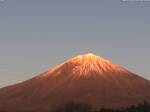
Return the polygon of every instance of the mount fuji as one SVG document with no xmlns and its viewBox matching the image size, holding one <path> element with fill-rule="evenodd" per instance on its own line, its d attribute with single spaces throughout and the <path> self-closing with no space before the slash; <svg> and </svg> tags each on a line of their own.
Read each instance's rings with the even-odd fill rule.
<svg viewBox="0 0 150 112">
<path fill-rule="evenodd" d="M 135 74 L 120 66 L 112 63 L 112 62 L 94 54 L 90 53 L 89 54 L 85 54 L 74 57 L 55 67 L 51 68 L 45 72 L 33 78 L 18 84 L 13 85 L 6 87 L 0 89 L 0 111 L 17 112 L 47 112 L 54 109 L 54 108 L 59 106 L 68 102 L 76 102 L 88 104 L 95 108 L 103 107 L 104 108 L 119 108 L 131 106 L 131 105 L 141 103 L 145 101 L 150 102 L 150 81 L 143 78 L 136 74 Z"/>
</svg>

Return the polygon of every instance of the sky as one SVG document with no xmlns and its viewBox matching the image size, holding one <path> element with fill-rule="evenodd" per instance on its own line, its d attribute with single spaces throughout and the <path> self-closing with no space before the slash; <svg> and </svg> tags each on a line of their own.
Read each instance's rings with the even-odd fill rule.
<svg viewBox="0 0 150 112">
<path fill-rule="evenodd" d="M 58 64 L 62 63 L 66 60 L 70 58 L 80 54 L 93 53 L 100 56 L 112 61 L 113 63 L 118 64 L 135 73 L 149 80 L 150 80 L 150 33 L 150 1 L 118 0 L 0 0 L 0 87 L 4 87 L 8 85 L 14 84 L 31 78 L 37 75 Z"/>
</svg>

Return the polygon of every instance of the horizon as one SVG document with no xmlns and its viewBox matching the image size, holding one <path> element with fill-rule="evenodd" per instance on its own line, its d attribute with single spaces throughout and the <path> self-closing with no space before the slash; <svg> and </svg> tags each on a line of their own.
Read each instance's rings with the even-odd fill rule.
<svg viewBox="0 0 150 112">
<path fill-rule="evenodd" d="M 36 76 L 41 73 L 58 64 L 62 63 L 70 58 L 81 54 L 92 53 L 102 57 L 111 61 L 114 63 L 119 65 L 134 73 L 135 73 L 146 79 L 150 80 L 150 69 L 149 71 L 150 61 L 149 59 L 150 55 L 150 43 L 150 25 L 148 24 L 150 19 L 149 11 L 150 9 L 150 2 L 132 2 L 119 0 L 113 1 L 100 1 L 80 0 L 72 1 L 66 0 L 60 1 L 24 0 L 26 1 L 14 0 L 1 0 L 0 3 L 0 36 L 0 49 L 1 53 L 0 58 L 0 88 L 13 84 L 24 81 Z"/>
</svg>

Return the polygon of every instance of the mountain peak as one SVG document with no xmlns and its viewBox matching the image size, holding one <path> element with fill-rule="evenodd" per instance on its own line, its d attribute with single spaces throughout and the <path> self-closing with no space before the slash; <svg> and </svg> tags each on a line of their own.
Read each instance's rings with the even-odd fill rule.
<svg viewBox="0 0 150 112">
<path fill-rule="evenodd" d="M 84 54 L 81 56 L 85 55 L 84 56 L 90 57 L 94 57 L 98 56 L 92 53 L 86 53 L 88 54 Z"/>
<path fill-rule="evenodd" d="M 108 72 L 110 73 L 114 72 L 112 73 L 117 72 L 117 73 L 125 71 L 127 71 L 121 67 L 117 66 L 119 65 L 114 64 L 110 61 L 94 54 L 93 53 L 89 53 L 87 54 L 79 55 L 69 60 L 65 63 L 66 65 L 72 67 L 68 69 L 72 70 L 70 71 L 74 73 L 74 74 L 83 75 L 89 75 L 95 73 L 101 75 L 104 73 Z"/>
<path fill-rule="evenodd" d="M 69 74 L 75 76 L 87 76 L 96 75 L 113 74 L 122 74 L 123 72 L 127 72 L 127 70 L 115 64 L 114 64 L 110 61 L 94 54 L 92 53 L 87 53 L 89 54 L 84 54 L 76 56 L 64 62 L 64 63 L 57 66 L 47 71 L 45 75 L 44 73 L 44 76 L 49 76 L 49 74 L 59 75 L 64 74 Z"/>
<path fill-rule="evenodd" d="M 91 53 L 86 53 L 88 54 L 84 54 L 78 55 L 74 57 L 67 61 L 70 61 L 75 59 L 82 60 L 88 60 L 86 61 L 99 59 L 107 60 L 95 54 Z"/>
</svg>

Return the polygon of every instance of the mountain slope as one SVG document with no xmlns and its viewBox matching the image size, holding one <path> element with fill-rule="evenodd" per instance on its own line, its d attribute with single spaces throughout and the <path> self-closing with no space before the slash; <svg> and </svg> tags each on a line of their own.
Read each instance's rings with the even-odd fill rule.
<svg viewBox="0 0 150 112">
<path fill-rule="evenodd" d="M 138 76 L 119 66 L 112 63 L 111 62 L 93 54 L 86 54 L 84 55 L 80 55 L 76 57 L 72 58 L 64 63 L 52 68 L 36 77 L 32 79 L 15 85 L 0 89 L 0 110 L 13 111 L 21 111 L 21 112 L 25 111 L 32 112 L 37 111 L 41 112 L 48 111 L 62 104 L 69 102 L 74 102 L 87 103 L 93 106 L 93 108 L 104 107 L 108 107 L 117 108 L 124 107 L 139 103 L 145 101 L 150 101 L 150 81 L 144 79 Z"/>
</svg>

